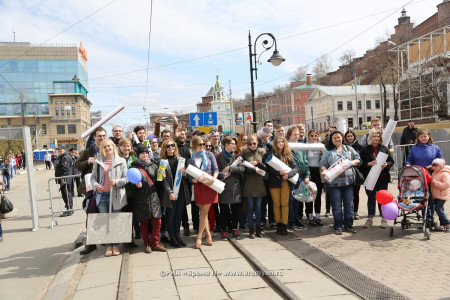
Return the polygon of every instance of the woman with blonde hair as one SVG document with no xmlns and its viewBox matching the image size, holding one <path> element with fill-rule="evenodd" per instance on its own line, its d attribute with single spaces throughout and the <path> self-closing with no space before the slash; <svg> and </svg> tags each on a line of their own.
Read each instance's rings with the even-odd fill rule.
<svg viewBox="0 0 450 300">
<path fill-rule="evenodd" d="M 279 136 L 273 139 L 273 155 L 292 169 L 290 172 L 286 169 L 279 171 L 277 171 L 267 164 L 267 169 L 269 174 L 268 179 L 268 185 L 273 202 L 273 206 L 275 221 L 277 224 L 277 234 L 288 235 L 287 231 L 289 211 L 289 201 L 290 189 L 293 184 L 288 179 L 296 175 L 299 170 L 291 154 L 291 150 L 286 139 L 283 137 Z"/>
<path fill-rule="evenodd" d="M 116 146 L 112 140 L 106 139 L 100 145 L 100 154 L 94 161 L 91 179 L 91 185 L 94 191 L 97 191 L 96 202 L 98 207 L 99 213 L 107 213 L 120 212 L 123 207 L 127 204 L 126 192 L 124 186 L 129 182 L 126 176 L 127 170 L 125 159 L 121 158 L 116 152 Z M 118 244 L 106 244 L 106 249 L 105 256 L 120 255 Z"/>
</svg>

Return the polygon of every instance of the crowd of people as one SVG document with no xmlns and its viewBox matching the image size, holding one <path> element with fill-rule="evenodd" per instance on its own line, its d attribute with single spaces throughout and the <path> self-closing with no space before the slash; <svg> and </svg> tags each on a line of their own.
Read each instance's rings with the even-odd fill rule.
<svg viewBox="0 0 450 300">
<path fill-rule="evenodd" d="M 322 218 L 332 216 L 334 233 L 340 236 L 343 231 L 357 233 L 352 221 L 359 219 L 358 209 L 360 202 L 359 193 L 362 184 L 360 176 L 366 178 L 381 152 L 388 156 L 373 190 L 366 190 L 368 217 L 363 227 L 367 228 L 374 225 L 377 203 L 375 196 L 378 191 L 387 189 L 390 178 L 390 170 L 394 165 L 392 141 L 383 146 L 383 130 L 379 119 L 373 119 L 370 131 L 359 144 L 353 131 L 342 132 L 333 127 L 329 128 L 324 139 L 320 140 L 318 131 L 313 129 L 306 132 L 304 124 L 292 126 L 286 131 L 282 124 L 275 127 L 270 120 L 256 133 L 221 137 L 219 132 L 214 130 L 208 134 L 198 131 L 194 132 L 192 138 L 188 142 L 185 129 L 175 126 L 174 131 L 155 129 L 155 133 L 146 137 L 144 126 L 136 126 L 132 140 L 125 138 L 123 129 L 119 125 L 113 128 L 112 137 L 108 138 L 106 130 L 101 127 L 96 128 L 86 149 L 82 151 L 77 159 L 66 154 L 64 147 L 60 147 L 55 169 L 73 166 L 81 175 L 82 181 L 77 188 L 79 194 L 85 195 L 101 213 L 133 212 L 133 240 L 130 245 L 136 247 L 135 239 L 143 238 L 146 253 L 154 251 L 167 251 L 166 245 L 176 248 L 186 246 L 185 237 L 195 234 L 195 247 L 212 246 L 214 234 L 223 239 L 238 238 L 246 231 L 250 239 L 261 238 L 266 230 L 275 229 L 277 234 L 286 236 L 290 232 L 305 229 L 304 219 L 311 226 L 323 226 Z M 414 140 L 409 136 L 407 142 L 412 145 L 405 164 L 422 166 L 434 172 L 431 189 L 440 223 L 438 228 L 449 231 L 450 223 L 443 209 L 445 201 L 450 199 L 450 167 L 446 166 L 438 146 L 434 144 L 429 130 L 419 129 Z M 293 198 L 293 193 L 302 183 L 307 185 L 313 181 L 317 187 L 315 201 L 304 203 Z M 325 171 L 343 158 L 350 160 L 353 165 L 330 182 L 325 177 Z M 324 144 L 325 149 L 304 151 L 291 149 L 292 143 Z M 142 180 L 136 184 L 128 180 L 127 171 L 134 168 L 142 175 Z M 274 156 L 285 165 L 285 169 L 277 170 L 265 161 Z M 107 244 L 105 256 L 120 255 L 118 244 Z M 192 177 L 185 171 L 188 167 L 203 170 L 202 176 Z M 161 160 L 168 160 L 162 179 L 157 177 Z M 224 189 L 220 194 L 212 187 L 217 179 L 224 183 Z M 83 175 L 92 173 L 89 185 L 94 191 L 87 191 Z M 69 215 L 72 208 L 70 195 L 63 196 Z M 61 181 L 61 186 L 70 185 L 66 190 L 73 194 L 73 183 Z M 97 247 L 87 244 L 82 254 L 89 253 Z M 321 216 L 322 202 L 322 193 L 325 193 L 325 214 Z M 177 169 L 182 173 L 181 183 L 176 183 Z M 387 227 L 387 219 L 381 218 L 381 228 Z M 66 170 L 58 175 L 69 175 L 75 171 Z M 179 192 L 174 192 L 175 185 L 179 185 Z M 189 221 L 187 209 L 192 213 Z M 379 215 L 382 208 L 378 205 Z"/>
</svg>

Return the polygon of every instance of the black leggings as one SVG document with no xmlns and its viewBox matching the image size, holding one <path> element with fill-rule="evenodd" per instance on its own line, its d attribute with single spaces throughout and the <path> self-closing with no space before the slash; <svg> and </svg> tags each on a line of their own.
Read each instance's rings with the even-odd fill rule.
<svg viewBox="0 0 450 300">
<path fill-rule="evenodd" d="M 220 204 L 219 202 L 220 212 L 219 217 L 220 221 L 220 225 L 222 232 L 226 232 L 228 226 L 228 230 L 234 229 L 238 229 L 237 228 L 239 217 L 239 203 L 231 204 Z"/>
<path fill-rule="evenodd" d="M 318 167 L 310 167 L 310 175 L 311 179 L 310 180 L 316 184 L 317 188 L 317 194 L 315 199 L 314 202 L 309 202 L 306 203 L 306 213 L 308 218 L 310 214 L 314 213 L 313 212 L 313 203 L 314 203 L 314 212 L 316 213 L 320 213 L 321 211 L 321 198 L 323 185 L 321 180 L 320 173 L 320 168 Z"/>
</svg>

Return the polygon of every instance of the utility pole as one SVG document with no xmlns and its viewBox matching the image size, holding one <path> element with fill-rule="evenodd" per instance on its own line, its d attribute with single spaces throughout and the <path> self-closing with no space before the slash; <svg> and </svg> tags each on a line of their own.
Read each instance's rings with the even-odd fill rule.
<svg viewBox="0 0 450 300">
<path fill-rule="evenodd" d="M 354 80 L 355 92 L 356 108 L 356 121 L 358 131 L 360 129 L 359 118 L 359 110 L 358 103 L 357 88 L 356 73 L 354 73 Z"/>
<path fill-rule="evenodd" d="M 231 84 L 231 80 L 229 80 L 229 93 L 231 109 L 231 128 L 232 134 L 235 133 L 235 125 L 234 108 L 234 102 L 232 96 Z"/>
</svg>

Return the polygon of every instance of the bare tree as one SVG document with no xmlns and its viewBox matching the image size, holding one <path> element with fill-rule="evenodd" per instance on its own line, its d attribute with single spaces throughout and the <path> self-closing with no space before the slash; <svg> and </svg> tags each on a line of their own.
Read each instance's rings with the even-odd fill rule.
<svg viewBox="0 0 450 300">
<path fill-rule="evenodd" d="M 344 69 L 350 73 L 350 75 L 353 75 L 355 70 L 354 65 L 355 51 L 352 49 L 347 49 L 349 50 L 345 50 L 343 54 L 339 59 L 339 60 L 344 68 Z"/>
<path fill-rule="evenodd" d="M 326 74 L 332 70 L 331 59 L 327 56 L 329 55 L 323 55 L 318 59 L 317 59 L 312 71 L 314 77 L 318 80 L 319 84 L 322 84 L 322 79 L 323 79 L 328 75 Z"/>
<path fill-rule="evenodd" d="M 303 66 L 301 66 L 297 68 L 297 69 L 290 78 L 289 78 L 291 82 L 295 82 L 301 79 L 306 75 L 307 71 L 307 67 Z"/>
</svg>

